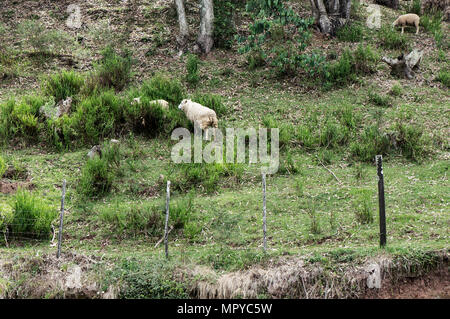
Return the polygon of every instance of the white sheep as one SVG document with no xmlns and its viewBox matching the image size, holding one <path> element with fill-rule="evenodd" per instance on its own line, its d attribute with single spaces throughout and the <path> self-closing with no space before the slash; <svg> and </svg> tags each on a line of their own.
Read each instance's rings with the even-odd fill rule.
<svg viewBox="0 0 450 319">
<path fill-rule="evenodd" d="M 169 103 L 167 101 L 160 99 L 158 100 L 156 100 L 150 101 L 150 104 L 158 104 L 160 105 L 162 109 L 167 109 L 165 110 L 169 109 Z"/>
<path fill-rule="evenodd" d="M 218 122 L 217 117 L 215 111 L 200 104 L 187 99 L 185 99 L 179 104 L 178 108 L 183 111 L 188 119 L 193 123 L 197 123 L 201 129 L 205 130 L 210 127 L 214 128 L 218 128 Z M 208 130 L 205 135 L 208 136 Z"/>
<path fill-rule="evenodd" d="M 420 17 L 416 14 L 406 14 L 400 16 L 394 21 L 392 25 L 393 27 L 397 26 L 401 26 L 402 28 L 402 35 L 404 32 L 404 27 L 408 25 L 414 25 L 416 28 L 416 33 L 417 35 L 419 31 L 419 27 Z"/>
<path fill-rule="evenodd" d="M 158 104 L 160 105 L 162 109 L 169 109 L 169 103 L 166 101 L 162 99 L 158 99 L 160 100 L 153 100 L 148 103 L 151 104 Z M 138 97 L 133 99 L 132 104 L 141 104 L 141 97 Z"/>
</svg>

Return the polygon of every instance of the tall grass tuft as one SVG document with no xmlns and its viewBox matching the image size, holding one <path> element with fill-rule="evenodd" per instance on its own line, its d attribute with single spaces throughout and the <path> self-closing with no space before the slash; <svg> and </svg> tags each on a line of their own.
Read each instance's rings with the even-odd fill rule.
<svg viewBox="0 0 450 319">
<path fill-rule="evenodd" d="M 53 96 L 56 102 L 65 99 L 68 97 L 73 97 L 78 94 L 80 90 L 84 83 L 84 77 L 72 70 L 68 72 L 64 70 L 60 73 L 49 76 L 43 83 L 42 88 L 43 93 L 48 96 Z"/>
<path fill-rule="evenodd" d="M 38 196 L 26 190 L 18 190 L 14 198 L 15 201 L 14 206 L 14 218 L 11 224 L 11 229 L 12 233 L 20 237 L 48 237 L 51 232 L 51 227 L 52 223 L 58 214 L 57 210 L 48 205 Z"/>
</svg>

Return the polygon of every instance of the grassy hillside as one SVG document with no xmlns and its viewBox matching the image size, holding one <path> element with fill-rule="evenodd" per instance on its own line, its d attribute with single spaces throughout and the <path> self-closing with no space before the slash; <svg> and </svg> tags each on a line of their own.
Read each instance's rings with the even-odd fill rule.
<svg viewBox="0 0 450 319">
<path fill-rule="evenodd" d="M 432 14 L 423 14 L 420 34 L 407 28 L 403 37 L 399 30 L 366 28 L 367 6 L 354 4 L 351 26 L 329 39 L 310 26 L 311 37 L 304 52 L 321 54 L 325 70 L 308 76 L 308 66 L 285 72 L 267 62 L 258 64 L 250 56 L 239 52 L 240 44 L 231 37 L 228 48 L 216 48 L 207 56 L 177 55 L 177 17 L 171 1 L 94 1 L 81 3 L 82 28 L 72 30 L 66 26 L 68 1 L 6 1 L 0 9 L 0 132 L 4 166 L 0 197 L 3 221 L 7 206 L 16 212 L 16 218 L 5 228 L 0 219 L 0 297 L 68 297 L 71 290 L 62 284 L 36 289 L 51 276 L 62 282 L 79 265 L 83 270 L 83 286 L 96 283 L 95 288 L 83 290 L 84 296 L 147 297 L 309 297 L 285 288 L 273 291 L 264 286 L 241 294 L 215 294 L 220 288 L 246 277 L 253 271 L 275 271 L 311 274 L 305 287 L 323 278 L 324 287 L 335 276 L 343 278 L 329 297 L 352 297 L 364 295 L 364 287 L 350 289 L 345 277 L 374 260 L 385 265 L 384 279 L 425 272 L 448 259 L 450 217 L 448 172 L 449 166 L 449 24 Z M 171 160 L 171 131 L 177 126 L 191 127 L 177 105 L 186 97 L 216 109 L 220 128 L 280 128 L 280 170 L 267 178 L 267 222 L 268 252 L 262 250 L 262 194 L 259 164 L 174 164 Z M 17 211 L 32 212 L 59 211 L 62 179 L 67 179 L 62 260 L 55 261 L 52 231 L 36 234 L 37 229 L 17 230 Z M 391 76 L 389 67 L 380 60 L 382 56 L 396 57 L 414 47 L 424 51 L 423 60 L 413 80 Z M 388 246 L 379 249 L 377 178 L 373 158 L 383 153 L 385 182 Z M 169 247 L 170 261 L 165 261 L 163 244 L 154 247 L 164 233 L 165 189 L 167 179 L 172 183 Z M 53 106 L 70 95 L 73 99 L 71 112 L 56 120 L 46 120 L 39 111 L 41 105 Z M 238 35 L 246 35 L 253 16 L 236 0 L 232 18 Z M 412 10 L 403 6 L 397 11 L 381 6 L 382 24 L 389 26 L 399 14 Z M 288 1 L 300 18 L 310 17 L 309 1 Z M 199 22 L 195 1 L 187 1 L 187 14 L 192 31 Z M 18 197 L 17 187 L 36 195 L 28 211 Z M 88 160 L 86 155 L 94 144 L 102 144 L 106 154 L 100 159 Z M 152 106 L 148 101 L 163 98 L 171 103 L 167 110 Z M 309 296 L 323 297 L 319 290 L 312 289 Z M 3 233 L 8 234 L 8 248 L 2 240 Z M 132 99 L 142 97 L 140 109 Z M 112 138 L 120 140 L 117 147 L 109 142 Z M 58 217 L 49 226 L 57 227 Z M 320 275 L 312 275 L 320 267 Z"/>
</svg>

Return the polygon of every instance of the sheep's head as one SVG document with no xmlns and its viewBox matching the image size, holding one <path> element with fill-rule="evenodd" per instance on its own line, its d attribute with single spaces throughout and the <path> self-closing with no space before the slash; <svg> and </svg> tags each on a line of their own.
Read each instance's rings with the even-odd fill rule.
<svg viewBox="0 0 450 319">
<path fill-rule="evenodd" d="M 184 105 L 190 101 L 191 100 L 185 99 L 183 100 L 181 100 L 183 101 L 179 104 L 178 109 L 183 110 L 184 110 Z"/>
</svg>

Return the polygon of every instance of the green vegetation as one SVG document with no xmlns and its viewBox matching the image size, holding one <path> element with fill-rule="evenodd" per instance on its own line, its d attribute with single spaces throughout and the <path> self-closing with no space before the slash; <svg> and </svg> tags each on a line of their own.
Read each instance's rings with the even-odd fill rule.
<svg viewBox="0 0 450 319">
<path fill-rule="evenodd" d="M 72 70 L 68 71 L 63 70 L 62 72 L 48 77 L 43 84 L 43 94 L 49 96 L 53 96 L 55 101 L 60 101 L 65 99 L 68 97 L 73 97 L 79 93 L 84 83 L 84 78 L 79 74 Z"/>
<path fill-rule="evenodd" d="M 440 82 L 445 86 L 448 88 L 450 87 L 450 70 L 448 69 L 444 69 L 444 68 L 440 70 L 436 78 L 436 80 Z"/>
<path fill-rule="evenodd" d="M 52 223 L 57 216 L 57 211 L 50 206 L 37 196 L 36 195 L 24 190 L 20 190 L 15 194 L 13 207 L 14 211 L 13 215 L 13 219 L 11 223 L 11 230 L 12 234 L 21 237 L 49 237 L 51 233 L 51 227 Z"/>
<path fill-rule="evenodd" d="M 197 85 L 200 79 L 199 72 L 198 67 L 199 69 L 199 64 L 200 62 L 197 56 L 191 53 L 188 57 L 186 64 L 187 73 L 186 80 L 188 83 L 194 87 Z"/>
<path fill-rule="evenodd" d="M 402 34 L 393 28 L 389 25 L 383 25 L 379 31 L 378 36 L 380 44 L 383 48 L 394 50 L 396 49 L 399 50 L 404 50 L 404 51 L 408 50 L 410 45 L 408 39 L 405 34 Z"/>
<path fill-rule="evenodd" d="M 340 29 L 339 29 L 337 33 L 337 37 L 340 41 L 353 42 L 360 42 L 363 38 L 364 33 L 363 28 L 361 25 L 357 24 L 353 23 L 355 24 L 350 24 L 346 25 Z"/>
<path fill-rule="evenodd" d="M 26 20 L 18 25 L 17 30 L 19 37 L 24 49 L 32 49 L 32 53 L 35 53 L 44 55 L 59 54 L 70 48 L 73 43 L 73 39 L 65 32 L 57 30 L 47 30 L 45 26 L 41 22 L 34 20 Z"/>
<path fill-rule="evenodd" d="M 390 25 L 401 12 L 383 7 L 382 30 L 365 28 L 367 9 L 353 1 L 352 21 L 333 37 L 324 37 L 313 30 L 308 1 L 214 1 L 218 9 L 214 49 L 208 56 L 178 56 L 173 30 L 177 28 L 176 11 L 151 1 L 136 7 L 137 15 L 146 18 L 126 21 L 121 27 L 105 22 L 97 9 L 85 11 L 98 30 L 73 29 L 78 45 L 73 47 L 41 49 L 13 34 L 17 21 L 3 18 L 0 33 L 12 45 L 0 47 L 0 111 L 0 252 L 7 279 L 0 279 L 0 297 L 69 297 L 56 286 L 42 293 L 38 280 L 49 281 L 42 269 L 55 266 L 63 278 L 71 274 L 73 263 L 83 268 L 83 277 L 99 284 L 99 295 L 112 292 L 123 298 L 171 298 L 201 296 L 198 281 L 203 289 L 213 291 L 231 271 L 238 275 L 258 269 L 274 271 L 298 259 L 308 266 L 325 270 L 312 281 L 321 292 L 346 269 L 352 269 L 378 257 L 393 259 L 395 270 L 417 274 L 438 264 L 437 250 L 448 251 L 448 160 L 447 113 L 449 78 L 446 36 L 449 27 L 428 12 L 418 37 L 409 28 L 404 35 Z M 177 105 L 187 97 L 216 111 L 220 128 L 279 128 L 280 170 L 266 176 L 267 252 L 262 250 L 262 196 L 260 163 L 248 164 L 248 147 L 245 163 L 173 163 L 171 134 L 176 127 L 194 128 Z M 381 56 L 395 57 L 407 52 L 413 44 L 427 51 L 414 80 L 397 78 L 382 61 Z M 383 155 L 388 237 L 388 246 L 380 250 L 375 155 Z M 58 213 L 61 197 L 61 180 L 68 180 L 65 203 L 63 255 L 58 263 L 53 262 L 55 250 L 47 240 Z M 163 247 L 166 182 L 170 180 L 169 260 L 165 260 Z M 42 26 L 42 35 L 65 23 L 60 15 L 57 22 L 44 15 L 37 20 Z M 107 11 L 113 19 L 122 19 L 129 8 L 117 3 Z M 73 104 L 67 113 L 57 118 L 57 107 L 70 95 Z M 93 145 L 101 145 L 102 153 L 90 160 L 86 155 Z M 20 9 L 11 2 L 12 13 L 0 8 L 0 17 L 12 16 Z M 281 297 L 305 297 L 302 288 Z M 168 101 L 168 109 L 152 101 L 159 99 Z M 270 296 L 263 288 L 255 296 Z M 272 135 L 267 136 L 270 154 Z M 187 1 L 188 14 L 194 2 Z M 9 247 L 2 243 L 5 234 Z M 203 149 L 211 144 L 203 140 Z"/>
</svg>

